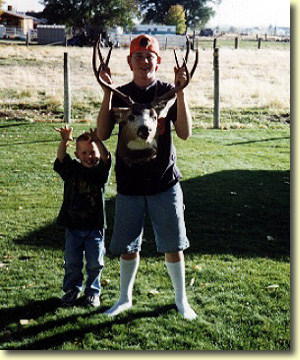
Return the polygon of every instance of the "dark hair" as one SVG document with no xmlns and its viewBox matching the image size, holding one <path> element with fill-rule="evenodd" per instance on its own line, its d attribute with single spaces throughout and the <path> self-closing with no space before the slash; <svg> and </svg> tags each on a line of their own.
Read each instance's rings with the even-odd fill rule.
<svg viewBox="0 0 300 360">
<path fill-rule="evenodd" d="M 90 141 L 91 139 L 90 134 L 87 132 L 85 132 L 83 133 L 76 138 L 76 150 L 78 146 L 78 145 L 80 141 Z"/>
</svg>

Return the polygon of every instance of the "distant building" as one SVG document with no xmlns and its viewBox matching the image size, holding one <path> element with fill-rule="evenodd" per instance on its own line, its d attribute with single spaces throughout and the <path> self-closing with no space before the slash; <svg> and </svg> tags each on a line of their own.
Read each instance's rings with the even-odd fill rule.
<svg viewBox="0 0 300 360">
<path fill-rule="evenodd" d="M 275 28 L 275 34 L 279 36 L 290 36 L 290 28 L 286 27 L 277 27 L 279 28 Z"/>
<path fill-rule="evenodd" d="M 159 34 L 163 35 L 167 34 L 174 35 L 176 34 L 176 26 L 170 25 L 146 24 L 141 24 L 134 26 L 131 33 L 136 34 L 142 34 L 142 33 L 146 34 L 150 34 L 154 35 Z"/>
<path fill-rule="evenodd" d="M 212 29 L 208 28 L 206 29 L 202 29 L 200 32 L 200 36 L 214 36 L 214 31 Z"/>
<path fill-rule="evenodd" d="M 66 29 L 65 25 L 38 25 L 37 28 L 37 41 L 39 45 L 56 44 L 60 44 L 62 45 L 66 43 Z"/>
<path fill-rule="evenodd" d="M 107 39 L 108 41 L 117 42 L 118 40 L 118 36 L 123 34 L 123 28 L 118 26 L 117 27 L 113 27 L 109 29 L 108 34 L 108 39 Z"/>
<path fill-rule="evenodd" d="M 2 25 L 0 25 L 0 39 L 4 38 L 5 34 L 6 34 L 6 30 L 4 26 Z"/>
<path fill-rule="evenodd" d="M 13 10 L 12 6 L 8 6 L 8 10 L 2 10 L 2 12 L 0 15 L 0 24 L 4 26 L 7 29 L 15 28 L 22 32 L 25 35 L 31 30 L 34 28 L 34 18 L 30 16 L 28 16 L 24 13 L 20 13 Z"/>
</svg>

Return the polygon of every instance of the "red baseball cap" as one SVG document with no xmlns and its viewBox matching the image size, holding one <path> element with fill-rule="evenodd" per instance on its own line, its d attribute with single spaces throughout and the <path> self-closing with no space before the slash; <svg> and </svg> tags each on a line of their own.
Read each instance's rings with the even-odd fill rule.
<svg viewBox="0 0 300 360">
<path fill-rule="evenodd" d="M 130 55 L 131 55 L 136 52 L 139 51 L 147 50 L 153 52 L 157 55 L 158 61 L 156 62 L 160 63 L 161 59 L 159 51 L 159 46 L 158 42 L 156 38 L 145 34 L 142 34 L 133 39 L 130 44 Z"/>
</svg>

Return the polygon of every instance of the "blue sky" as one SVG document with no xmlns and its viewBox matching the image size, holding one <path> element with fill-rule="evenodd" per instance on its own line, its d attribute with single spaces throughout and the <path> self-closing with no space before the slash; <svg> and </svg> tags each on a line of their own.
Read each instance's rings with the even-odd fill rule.
<svg viewBox="0 0 300 360">
<path fill-rule="evenodd" d="M 267 26 L 271 25 L 282 26 L 290 26 L 290 0 L 223 0 L 221 4 L 216 9 L 216 14 L 210 23 L 212 26 L 223 25 L 228 25 L 245 27 L 256 26 Z"/>
<path fill-rule="evenodd" d="M 247 27 L 254 26 L 267 26 L 271 25 L 282 26 L 290 26 L 290 0 L 222 0 L 221 5 L 216 8 L 216 16 L 210 21 L 210 26 L 226 25 Z M 17 11 L 29 11 L 31 10 L 40 11 L 44 8 L 39 2 L 41 0 L 5 0 L 4 8 L 11 4 Z"/>
</svg>

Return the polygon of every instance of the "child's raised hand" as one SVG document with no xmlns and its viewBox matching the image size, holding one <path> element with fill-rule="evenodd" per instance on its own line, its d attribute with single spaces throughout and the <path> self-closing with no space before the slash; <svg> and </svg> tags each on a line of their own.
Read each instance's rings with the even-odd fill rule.
<svg viewBox="0 0 300 360">
<path fill-rule="evenodd" d="M 97 131 L 96 127 L 95 129 L 90 128 L 90 138 L 92 143 L 94 141 L 95 143 L 98 139 Z"/>
<path fill-rule="evenodd" d="M 71 141 L 73 140 L 72 136 L 72 132 L 73 128 L 71 127 L 70 129 L 66 124 L 65 126 L 60 128 L 61 129 L 55 128 L 53 129 L 60 133 L 61 137 L 62 140 L 66 142 L 70 140 Z"/>
</svg>

